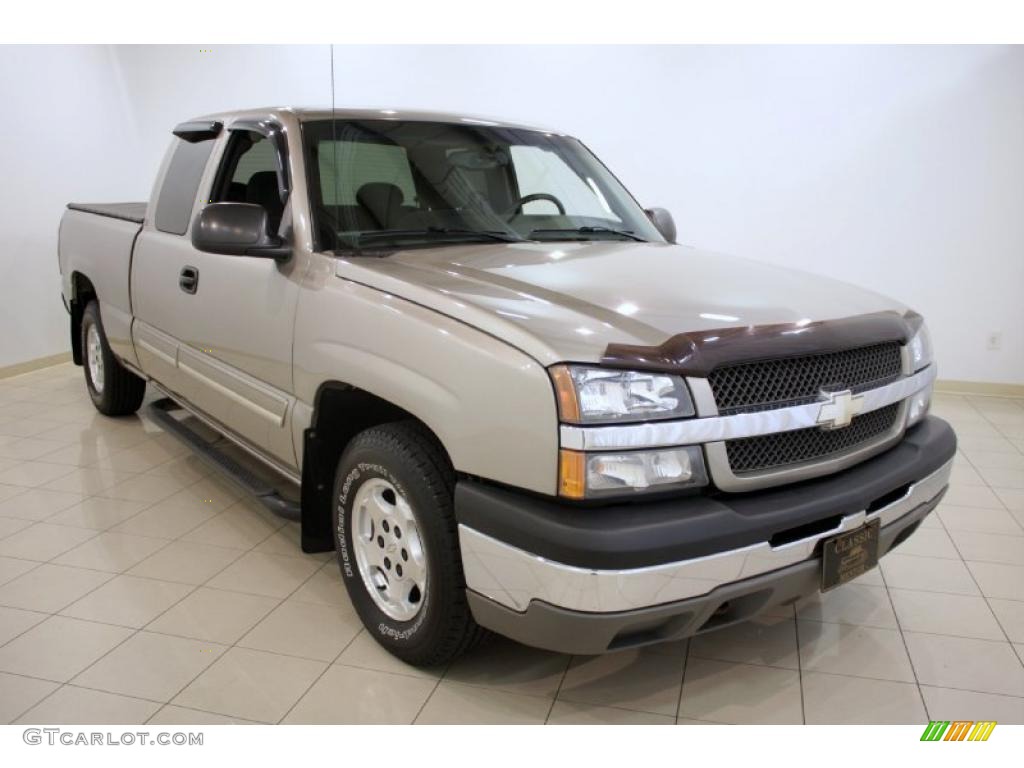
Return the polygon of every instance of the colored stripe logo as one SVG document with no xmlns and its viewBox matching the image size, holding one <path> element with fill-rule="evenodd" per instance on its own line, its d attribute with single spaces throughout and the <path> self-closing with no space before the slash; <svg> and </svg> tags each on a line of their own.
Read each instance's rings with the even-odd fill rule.
<svg viewBox="0 0 1024 768">
<path fill-rule="evenodd" d="M 995 721 L 930 721 L 921 737 L 920 741 L 987 741 L 997 724 Z"/>
</svg>

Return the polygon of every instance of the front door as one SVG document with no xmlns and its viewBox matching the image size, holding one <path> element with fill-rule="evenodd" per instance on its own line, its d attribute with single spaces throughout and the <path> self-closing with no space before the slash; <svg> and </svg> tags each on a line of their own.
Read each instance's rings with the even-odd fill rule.
<svg viewBox="0 0 1024 768">
<path fill-rule="evenodd" d="M 299 289 L 296 261 L 278 262 L 270 258 L 213 254 L 195 250 L 190 241 L 191 219 L 206 202 L 233 201 L 261 204 L 267 211 L 272 227 L 277 228 L 287 217 L 287 159 L 266 124 L 235 123 L 219 139 L 201 182 L 188 230 L 167 243 L 164 232 L 140 239 L 136 252 L 133 282 L 141 345 L 147 333 L 165 336 L 156 340 L 175 344 L 174 383 L 179 395 L 191 405 L 286 468 L 295 468 L 296 462 L 289 423 L 294 403 L 291 362 L 293 325 Z"/>
</svg>

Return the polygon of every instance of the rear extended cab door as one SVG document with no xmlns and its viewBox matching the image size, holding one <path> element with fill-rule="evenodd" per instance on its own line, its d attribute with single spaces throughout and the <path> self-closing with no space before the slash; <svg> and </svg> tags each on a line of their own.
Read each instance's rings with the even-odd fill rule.
<svg viewBox="0 0 1024 768">
<path fill-rule="evenodd" d="M 297 465 L 290 424 L 295 401 L 292 379 L 292 338 L 303 260 L 297 255 L 284 263 L 266 258 L 205 253 L 194 248 L 191 241 L 192 224 L 202 205 L 219 198 L 215 192 L 222 166 L 241 136 L 283 131 L 275 120 L 238 119 L 216 126 L 210 123 L 204 135 L 201 125 L 193 124 L 170 150 L 162 180 L 154 195 L 154 212 L 139 237 L 133 261 L 132 287 L 135 315 L 133 334 L 142 368 L 180 400 L 277 467 L 291 473 Z M 281 230 L 290 235 L 289 184 L 280 184 Z M 290 178 L 286 148 L 278 158 L 281 181 Z"/>
</svg>

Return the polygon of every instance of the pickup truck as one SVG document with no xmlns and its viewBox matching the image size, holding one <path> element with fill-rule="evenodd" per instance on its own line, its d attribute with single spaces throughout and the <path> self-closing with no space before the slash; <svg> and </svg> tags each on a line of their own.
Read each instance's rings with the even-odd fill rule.
<svg viewBox="0 0 1024 768">
<path fill-rule="evenodd" d="M 336 551 L 342 580 L 363 623 L 382 646 L 410 664 L 431 665 L 451 660 L 492 631 L 531 645 L 582 655 L 692 637 L 853 580 L 913 533 L 945 493 L 957 442 L 951 427 L 928 413 L 937 364 L 922 316 L 891 299 L 830 279 L 677 245 L 674 221 L 665 209 L 645 210 L 581 141 L 556 131 L 466 116 L 401 111 L 279 108 L 217 114 L 177 125 L 148 203 L 70 204 L 60 224 L 59 260 L 74 361 L 83 366 L 88 393 L 102 415 L 123 416 L 139 410 L 148 382 L 161 396 L 151 414 L 276 511 L 300 523 L 304 552 Z"/>
</svg>

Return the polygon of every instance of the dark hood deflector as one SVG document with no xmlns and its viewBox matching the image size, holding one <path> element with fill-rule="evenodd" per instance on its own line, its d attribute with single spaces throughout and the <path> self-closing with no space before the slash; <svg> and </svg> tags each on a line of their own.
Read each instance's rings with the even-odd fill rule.
<svg viewBox="0 0 1024 768">
<path fill-rule="evenodd" d="M 831 352 L 894 341 L 906 344 L 922 325 L 922 317 L 914 312 L 885 311 L 845 318 L 801 324 L 792 323 L 723 328 L 674 335 L 658 346 L 642 346 L 611 344 L 605 350 L 601 363 L 610 367 L 672 372 L 684 375 L 705 377 L 714 369 L 722 365 Z"/>
</svg>

